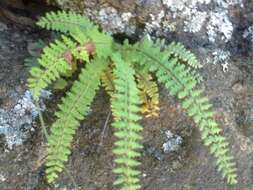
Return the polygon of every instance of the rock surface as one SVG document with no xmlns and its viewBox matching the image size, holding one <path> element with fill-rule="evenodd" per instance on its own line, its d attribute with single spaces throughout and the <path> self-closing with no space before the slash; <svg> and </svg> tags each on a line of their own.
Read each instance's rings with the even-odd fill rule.
<svg viewBox="0 0 253 190">
<path fill-rule="evenodd" d="M 248 56 L 253 57 L 253 33 L 252 25 L 253 19 L 253 2 L 249 0 L 234 0 L 230 1 L 224 0 L 163 0 L 159 1 L 155 0 L 75 0 L 71 1 L 61 0 L 48 0 L 53 3 L 64 9 L 68 9 L 77 11 L 89 17 L 94 21 L 100 24 L 104 30 L 114 33 L 123 33 L 129 36 L 140 38 L 146 35 L 150 35 L 154 38 L 159 37 L 164 37 L 168 41 L 176 40 L 181 42 L 191 49 L 201 57 L 203 63 L 210 63 L 222 65 L 224 72 L 228 71 L 230 59 L 234 56 L 244 53 L 248 53 Z"/>
</svg>

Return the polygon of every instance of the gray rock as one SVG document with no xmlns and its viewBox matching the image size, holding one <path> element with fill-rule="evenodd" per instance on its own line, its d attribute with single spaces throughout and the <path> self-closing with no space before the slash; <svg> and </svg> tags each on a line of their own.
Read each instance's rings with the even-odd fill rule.
<svg viewBox="0 0 253 190">
<path fill-rule="evenodd" d="M 64 9 L 71 9 L 82 13 L 101 25 L 103 29 L 112 33 L 124 33 L 130 36 L 137 36 L 141 38 L 146 35 L 152 36 L 152 38 L 165 37 L 168 41 L 175 40 L 183 42 L 187 47 L 191 47 L 204 64 L 217 63 L 221 64 L 223 72 L 229 71 L 229 64 L 234 51 L 241 51 L 236 47 L 241 46 L 247 47 L 242 43 L 249 43 L 244 40 L 252 41 L 252 21 L 249 14 L 253 8 L 252 3 L 241 0 L 234 0 L 230 1 L 224 0 L 184 0 L 180 1 L 176 0 L 164 0 L 160 1 L 152 0 L 127 0 L 123 1 L 113 0 L 105 1 L 87 0 L 75 0 L 72 2 L 60 0 L 50 0 Z M 242 35 L 237 28 L 242 27 L 242 18 L 246 18 L 243 21 L 243 27 L 247 27 Z M 235 39 L 237 35 L 243 36 L 244 41 Z M 200 50 L 204 46 L 204 51 Z"/>
<path fill-rule="evenodd" d="M 175 134 L 171 133 L 172 132 L 168 130 L 167 132 L 166 130 L 166 134 L 167 140 L 163 145 L 163 149 L 164 153 L 168 153 L 173 152 L 179 150 L 180 147 L 183 141 L 181 136 L 179 136 Z"/>
<path fill-rule="evenodd" d="M 8 29 L 7 25 L 4 23 L 0 22 L 0 32 L 4 31 Z"/>
<path fill-rule="evenodd" d="M 3 109 L 0 109 L 0 134 L 4 135 L 8 149 L 13 149 L 14 146 L 20 145 L 29 137 L 29 133 L 34 130 L 33 127 L 33 122 L 37 116 L 38 114 L 36 107 L 33 102 L 31 94 L 29 91 L 26 91 L 24 95 L 17 101 L 16 105 L 12 109 L 8 111 Z M 47 97 L 48 99 L 48 92 L 44 92 L 43 94 L 42 92 L 42 97 Z M 42 106 L 45 110 L 45 106 L 42 102 Z"/>
</svg>

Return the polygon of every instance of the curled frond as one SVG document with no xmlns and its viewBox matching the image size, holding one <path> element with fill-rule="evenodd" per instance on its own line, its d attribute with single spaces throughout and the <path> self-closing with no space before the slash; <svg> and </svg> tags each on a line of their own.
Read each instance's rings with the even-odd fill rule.
<svg viewBox="0 0 253 190">
<path fill-rule="evenodd" d="M 139 97 L 139 92 L 136 84 L 134 78 L 134 71 L 129 64 L 123 61 L 119 54 L 113 54 L 113 60 L 115 64 L 114 75 L 115 79 L 114 82 L 115 88 L 115 92 L 113 96 L 111 105 L 114 118 L 113 126 L 115 129 L 114 135 L 117 137 L 117 141 L 115 143 L 115 147 L 113 151 L 116 156 L 115 161 L 117 165 L 115 169 L 113 170 L 118 176 L 113 185 L 120 185 L 120 190 L 135 190 L 140 189 L 139 181 L 139 177 L 140 173 L 136 168 L 140 163 L 135 159 L 141 155 L 137 150 L 143 147 L 139 142 L 142 137 L 138 134 L 143 128 L 137 123 L 141 118 L 138 114 L 140 111 L 140 107 L 141 101 Z"/>
</svg>

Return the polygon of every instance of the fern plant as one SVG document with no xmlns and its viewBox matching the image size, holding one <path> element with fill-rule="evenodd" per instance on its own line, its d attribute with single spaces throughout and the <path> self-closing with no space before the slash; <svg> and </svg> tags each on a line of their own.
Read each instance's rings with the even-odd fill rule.
<svg viewBox="0 0 253 190">
<path fill-rule="evenodd" d="M 89 111 L 90 106 L 100 86 L 103 86 L 110 97 L 112 111 L 114 118 L 113 126 L 116 139 L 114 150 L 116 167 L 113 171 L 118 177 L 114 183 L 121 190 L 135 190 L 140 189 L 138 165 L 140 164 L 137 159 L 140 155 L 141 143 L 141 137 L 140 133 L 143 128 L 138 122 L 141 118 L 141 114 L 148 117 L 157 117 L 159 110 L 159 97 L 157 84 L 152 75 L 154 74 L 159 82 L 165 85 L 171 95 L 177 97 L 185 110 L 199 128 L 204 145 L 209 146 L 211 154 L 215 156 L 218 169 L 226 179 L 228 184 L 237 184 L 236 166 L 229 149 L 229 145 L 214 118 L 214 113 L 208 99 L 198 85 L 201 81 L 201 77 L 196 70 L 201 67 L 195 56 L 182 45 L 174 42 L 167 46 L 163 40 L 151 41 L 146 38 L 131 45 L 127 40 L 122 44 L 116 43 L 110 35 L 102 31 L 85 17 L 71 12 L 60 11 L 47 13 L 37 24 L 43 28 L 64 33 L 60 39 L 56 40 L 43 49 L 42 55 L 38 59 L 39 66 L 31 69 L 31 76 L 28 81 L 28 85 L 33 94 L 34 99 L 38 100 L 42 89 L 46 88 L 69 73 L 77 72 L 72 66 L 78 61 L 82 68 L 79 75 L 79 79 L 76 80 L 59 105 L 59 109 L 55 114 L 57 118 L 51 127 L 47 149 L 46 172 L 48 182 L 52 183 L 56 180 L 71 152 L 71 144 L 76 130 Z"/>
</svg>

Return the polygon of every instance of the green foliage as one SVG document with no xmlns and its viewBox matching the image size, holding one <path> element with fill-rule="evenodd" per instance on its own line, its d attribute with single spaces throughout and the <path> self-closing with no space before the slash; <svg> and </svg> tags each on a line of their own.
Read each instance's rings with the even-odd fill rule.
<svg viewBox="0 0 253 190">
<path fill-rule="evenodd" d="M 186 71 L 185 65 L 181 64 L 178 60 L 172 56 L 168 57 L 167 52 L 161 52 L 160 49 L 161 45 L 158 40 L 158 43 L 154 43 L 148 40 L 146 40 L 139 44 L 138 50 L 142 56 L 146 57 L 146 62 L 150 67 L 150 72 L 155 72 L 159 82 L 164 83 L 165 86 L 169 91 L 171 95 L 176 96 L 182 101 L 182 106 L 187 112 L 190 117 L 192 117 L 197 126 L 199 126 L 201 132 L 201 136 L 203 141 L 206 146 L 210 146 L 211 152 L 217 159 L 218 170 L 222 172 L 223 176 L 227 178 L 227 182 L 230 184 L 237 184 L 237 178 L 235 164 L 233 161 L 233 157 L 230 155 L 229 150 L 228 144 L 225 139 L 221 134 L 221 130 L 218 125 L 214 119 L 214 112 L 211 110 L 212 106 L 204 95 L 202 91 L 197 88 L 197 80 L 191 75 Z"/>
<path fill-rule="evenodd" d="M 182 44 L 174 42 L 170 43 L 166 48 L 164 44 L 162 41 L 160 43 L 165 50 L 163 50 L 169 53 L 168 55 L 169 57 L 172 56 L 176 57 L 183 62 L 184 62 L 191 67 L 196 69 L 197 68 L 202 68 L 202 66 L 198 61 L 194 54 L 193 54 L 188 50 L 186 50 L 186 49 Z"/>
<path fill-rule="evenodd" d="M 71 151 L 71 144 L 75 131 L 87 114 L 92 101 L 101 82 L 106 91 L 110 95 L 112 112 L 114 117 L 113 127 L 116 139 L 114 151 L 116 167 L 113 171 L 118 176 L 114 184 L 123 190 L 140 190 L 138 164 L 137 158 L 141 155 L 138 151 L 142 146 L 140 132 L 143 128 L 137 123 L 141 118 L 139 114 L 143 113 L 147 116 L 158 116 L 159 106 L 159 97 L 157 84 L 151 74 L 155 74 L 158 81 L 165 85 L 171 95 L 177 97 L 181 102 L 182 106 L 195 123 L 199 127 L 204 145 L 209 146 L 211 152 L 217 160 L 218 169 L 227 180 L 228 184 L 237 184 L 236 167 L 229 150 L 229 146 L 215 120 L 211 104 L 197 85 L 201 82 L 201 77 L 196 70 L 201 67 L 195 56 L 178 43 L 173 42 L 167 46 L 161 39 L 155 42 L 145 39 L 132 45 L 126 41 L 122 44 L 115 43 L 111 36 L 101 31 L 85 17 L 74 13 L 61 11 L 56 13 L 52 12 L 41 18 L 38 23 L 41 27 L 65 33 L 65 36 L 46 47 L 38 60 L 39 66 L 31 69 L 31 76 L 28 83 L 35 99 L 39 98 L 41 90 L 58 81 L 64 76 L 69 76 L 78 71 L 76 64 L 81 62 L 81 71 L 77 80 L 73 84 L 70 90 L 63 99 L 56 114 L 57 118 L 52 126 L 48 142 L 46 168 L 48 183 L 54 182 L 58 175 L 62 171 Z"/>
<path fill-rule="evenodd" d="M 115 93 L 113 94 L 111 106 L 114 118 L 114 122 L 111 126 L 115 127 L 115 131 L 114 135 L 117 137 L 117 141 L 115 143 L 115 147 L 113 151 L 116 156 L 115 162 L 117 165 L 116 169 L 114 169 L 114 173 L 118 174 L 118 179 L 113 183 L 116 185 L 121 185 L 121 189 L 135 190 L 140 188 L 138 174 L 139 176 L 140 172 L 134 168 L 140 164 L 135 158 L 141 155 L 135 150 L 142 148 L 139 141 L 142 137 L 138 134 L 143 128 L 137 123 L 141 118 L 138 114 L 140 111 L 140 102 L 139 92 L 136 83 L 134 79 L 134 71 L 127 62 L 124 62 L 120 56 L 120 54 L 114 54 L 112 58 L 116 66 L 114 70 L 114 77 Z"/>
<path fill-rule="evenodd" d="M 114 78 L 113 73 L 113 67 L 111 63 L 106 69 L 102 75 L 101 79 L 102 83 L 102 85 L 105 89 L 107 93 L 111 96 L 112 96 L 115 90 L 115 87 L 113 83 Z"/>
<path fill-rule="evenodd" d="M 88 113 L 90 105 L 95 95 L 100 83 L 100 79 L 102 72 L 105 68 L 106 64 L 105 60 L 99 58 L 95 58 L 89 63 L 88 63 L 79 76 L 79 80 L 75 81 L 72 87 L 65 98 L 62 99 L 62 104 L 59 105 L 59 111 L 56 112 L 57 119 L 51 128 L 51 133 L 48 140 L 48 146 L 47 153 L 48 153 L 46 166 L 48 167 L 46 171 L 49 184 L 54 181 L 58 177 L 57 173 L 62 171 L 64 167 L 64 162 L 68 160 L 68 156 L 70 153 L 71 142 L 76 129 L 80 124 L 79 122 L 84 119 L 84 116 Z"/>
<path fill-rule="evenodd" d="M 147 116 L 145 117 L 152 117 L 152 116 L 156 117 L 158 116 L 159 108 L 159 96 L 157 83 L 153 80 L 153 78 L 150 73 L 147 67 L 143 67 L 141 68 L 137 68 L 136 71 L 137 72 L 136 76 L 138 84 L 138 88 L 140 89 L 140 96 L 143 102 L 141 112 Z"/>
<path fill-rule="evenodd" d="M 90 29 L 97 28 L 94 24 L 90 22 L 87 18 L 73 12 L 59 11 L 57 12 L 50 12 L 48 13 L 37 22 L 37 26 L 38 25 L 43 28 L 46 28 L 47 30 L 51 30 L 64 33 L 71 33 L 77 29 L 79 29 L 85 32 L 86 31 Z"/>
<path fill-rule="evenodd" d="M 40 91 L 45 88 L 54 81 L 71 69 L 70 65 L 68 64 L 63 55 L 66 51 L 71 50 L 77 45 L 70 39 L 64 36 L 63 35 L 62 40 L 63 41 L 56 40 L 48 46 L 43 49 L 43 52 L 41 56 L 37 61 L 40 67 L 34 67 L 31 71 L 31 77 L 28 81 L 28 85 L 32 92 L 34 97 L 37 101 L 38 97 L 39 99 Z"/>
</svg>

